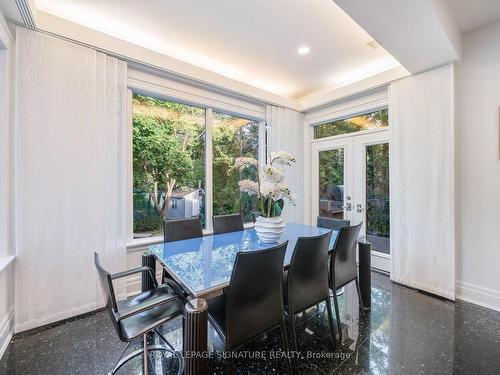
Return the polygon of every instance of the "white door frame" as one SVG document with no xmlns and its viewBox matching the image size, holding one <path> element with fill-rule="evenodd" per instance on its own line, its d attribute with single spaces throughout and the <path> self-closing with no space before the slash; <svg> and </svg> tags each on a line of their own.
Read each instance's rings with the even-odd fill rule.
<svg viewBox="0 0 500 375">
<path fill-rule="evenodd" d="M 390 148 L 390 129 L 377 129 L 377 130 L 352 133 L 313 141 L 310 146 L 311 166 L 310 171 L 311 191 L 310 214 L 309 219 L 311 224 L 315 225 L 317 216 L 319 215 L 319 152 L 323 151 L 344 148 L 344 218 L 349 220 L 353 223 L 364 222 L 361 232 L 363 237 L 366 235 L 366 146 L 384 143 L 388 143 Z M 374 251 L 372 254 L 372 267 L 389 272 L 392 267 L 390 255 Z M 352 209 L 349 212 L 346 208 L 346 197 L 351 196 Z M 361 212 L 357 211 L 357 204 L 361 204 Z M 392 224 L 390 227 L 392 237 Z"/>
</svg>

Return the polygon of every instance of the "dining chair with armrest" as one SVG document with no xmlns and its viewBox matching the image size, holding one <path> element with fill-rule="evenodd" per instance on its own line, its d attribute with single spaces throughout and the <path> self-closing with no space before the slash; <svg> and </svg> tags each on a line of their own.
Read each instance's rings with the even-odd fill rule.
<svg viewBox="0 0 500 375">
<path fill-rule="evenodd" d="M 329 323 L 333 340 L 335 346 L 335 336 L 332 310 L 329 301 L 328 276 L 328 251 L 331 235 L 331 231 L 314 237 L 299 237 L 294 250 L 288 271 L 284 273 L 283 280 L 285 311 L 290 323 L 292 339 L 295 351 L 298 351 L 297 345 L 295 315 L 305 310 L 322 302 L 326 302 L 328 313 Z"/>
<path fill-rule="evenodd" d="M 209 320 L 214 328 L 225 342 L 225 351 L 235 351 L 258 336 L 276 327 L 280 327 L 284 350 L 288 351 L 288 345 L 283 311 L 282 284 L 283 266 L 287 242 L 269 249 L 237 253 L 227 293 L 215 298 L 208 300 Z M 226 373 L 231 374 L 233 370 L 233 363 L 232 358 L 228 358 L 226 365 Z"/>
<path fill-rule="evenodd" d="M 336 317 L 340 338 L 342 341 L 342 335 L 340 318 L 337 294 L 337 290 L 355 280 L 360 308 L 364 316 L 364 310 L 360 292 L 356 258 L 356 248 L 358 237 L 363 223 L 359 223 L 358 225 L 345 227 L 341 228 L 336 238 L 332 254 L 330 258 L 329 273 L 329 287 L 333 290 L 333 294 Z"/>
<path fill-rule="evenodd" d="M 182 315 L 183 301 L 178 295 L 172 294 L 170 289 L 166 284 L 158 285 L 151 268 L 144 266 L 126 271 L 112 274 L 108 272 L 102 267 L 98 254 L 94 252 L 94 261 L 106 302 L 106 308 L 120 340 L 128 343 L 114 367 L 108 374 L 114 374 L 128 361 L 143 354 L 143 360 L 144 374 L 148 374 L 148 350 L 158 350 L 170 353 L 178 358 L 179 362 L 178 375 L 183 373 L 183 359 L 165 338 L 158 328 L 162 325 Z M 122 301 L 117 301 L 114 290 L 113 280 L 129 276 L 138 273 L 147 273 L 151 278 L 155 288 Z M 143 348 L 136 350 L 125 356 L 124 355 L 132 342 L 137 338 L 143 336 Z M 147 345 L 147 335 L 151 332 L 157 334 L 166 345 Z"/>
</svg>

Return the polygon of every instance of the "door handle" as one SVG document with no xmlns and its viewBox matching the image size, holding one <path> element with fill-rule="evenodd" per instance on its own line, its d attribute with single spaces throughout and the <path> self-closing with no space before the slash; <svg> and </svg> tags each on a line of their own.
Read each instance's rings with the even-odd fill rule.
<svg viewBox="0 0 500 375">
<path fill-rule="evenodd" d="M 346 203 L 341 207 L 347 211 L 351 211 L 352 209 L 351 196 L 346 196 Z"/>
<path fill-rule="evenodd" d="M 363 211 L 364 209 L 362 208 L 362 204 L 358 203 L 356 206 L 356 211 L 359 213 Z"/>
</svg>

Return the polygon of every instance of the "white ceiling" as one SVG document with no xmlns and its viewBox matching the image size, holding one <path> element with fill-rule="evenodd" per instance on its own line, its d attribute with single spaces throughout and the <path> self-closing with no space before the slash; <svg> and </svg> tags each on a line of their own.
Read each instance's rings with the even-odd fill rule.
<svg viewBox="0 0 500 375">
<path fill-rule="evenodd" d="M 136 44 L 279 95 L 296 98 L 321 90 L 343 86 L 399 66 L 398 62 L 381 47 L 374 49 L 366 44 L 373 39 L 331 0 L 214 0 L 210 1 L 180 0 L 36 0 L 38 9 Z M 311 47 L 308 55 L 297 55 L 297 48 L 303 45 Z"/>
<path fill-rule="evenodd" d="M 440 0 L 444 4 L 455 20 L 460 32 L 465 33 L 481 27 L 496 20 L 500 19 L 500 0 Z"/>
</svg>

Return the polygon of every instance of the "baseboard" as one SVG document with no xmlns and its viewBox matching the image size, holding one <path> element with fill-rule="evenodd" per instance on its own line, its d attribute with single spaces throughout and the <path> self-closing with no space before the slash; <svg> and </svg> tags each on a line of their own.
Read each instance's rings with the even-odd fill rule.
<svg viewBox="0 0 500 375">
<path fill-rule="evenodd" d="M 75 316 L 92 312 L 104 306 L 103 301 L 99 301 L 96 303 L 92 303 L 49 315 L 42 318 L 15 324 L 15 332 L 18 333 L 51 324 L 71 318 Z M 117 288 L 116 293 L 117 300 L 121 300 L 141 292 L 141 275 L 127 278 L 122 287 Z M 157 270 L 157 279 L 161 279 L 162 274 L 161 270 Z"/>
<path fill-rule="evenodd" d="M 456 281 L 456 298 L 464 301 L 479 305 L 480 306 L 491 309 L 496 311 L 500 311 L 500 292 L 495 290 L 483 287 L 478 285 L 460 281 Z"/>
<path fill-rule="evenodd" d="M 14 333 L 14 309 L 12 307 L 0 323 L 0 357 L 1 359 L 6 350 L 11 340 Z"/>
<path fill-rule="evenodd" d="M 17 333 L 36 328 L 46 325 L 54 323 L 79 315 L 94 311 L 99 307 L 95 302 L 86 305 L 80 306 L 45 316 L 43 318 L 30 320 L 25 322 L 18 323 L 17 321 L 15 324 L 15 332 Z"/>
<path fill-rule="evenodd" d="M 429 293 L 449 300 L 454 301 L 456 297 L 455 293 L 442 289 L 433 287 L 427 284 L 418 282 L 413 280 L 399 279 L 395 278 L 393 274 L 391 274 L 391 280 L 396 283 Z"/>
</svg>

